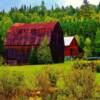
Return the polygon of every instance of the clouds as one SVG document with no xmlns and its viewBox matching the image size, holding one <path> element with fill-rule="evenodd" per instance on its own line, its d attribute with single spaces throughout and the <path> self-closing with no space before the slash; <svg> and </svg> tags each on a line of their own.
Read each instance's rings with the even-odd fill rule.
<svg viewBox="0 0 100 100">
<path fill-rule="evenodd" d="M 0 0 L 1 1 L 3 2 L 0 2 L 0 10 L 6 9 L 4 10 L 8 11 L 11 7 L 15 7 L 15 6 L 19 7 L 23 4 L 28 5 L 26 6 L 33 5 L 31 6 L 40 5 L 42 0 Z M 44 0 L 47 7 L 50 8 L 51 8 L 53 4 L 54 7 L 56 3 L 57 4 L 61 7 L 62 5 L 65 6 L 72 5 L 74 7 L 79 7 L 83 2 L 83 0 Z M 97 5 L 100 1 L 100 0 L 88 0 L 90 3 L 95 4 Z"/>
</svg>

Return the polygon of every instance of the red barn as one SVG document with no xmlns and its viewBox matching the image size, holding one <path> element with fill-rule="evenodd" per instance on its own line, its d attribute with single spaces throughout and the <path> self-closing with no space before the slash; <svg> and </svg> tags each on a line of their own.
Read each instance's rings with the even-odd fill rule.
<svg viewBox="0 0 100 100">
<path fill-rule="evenodd" d="M 64 37 L 64 42 L 65 48 L 64 53 L 65 57 L 75 57 L 79 55 L 79 47 L 77 42 L 75 38 L 76 37 Z"/>
<path fill-rule="evenodd" d="M 5 57 L 8 64 L 26 64 L 28 63 L 28 59 L 30 52 L 32 48 L 38 48 L 38 47 L 45 36 L 47 36 L 49 41 L 49 46 L 50 48 L 53 61 L 53 62 L 57 63 L 55 62 L 63 62 L 64 60 L 64 45 L 63 32 L 59 23 L 57 22 L 51 22 L 49 23 L 37 23 L 29 24 L 21 23 L 17 23 L 10 27 L 10 29 L 8 30 L 6 38 L 4 42 L 5 52 Z"/>
</svg>

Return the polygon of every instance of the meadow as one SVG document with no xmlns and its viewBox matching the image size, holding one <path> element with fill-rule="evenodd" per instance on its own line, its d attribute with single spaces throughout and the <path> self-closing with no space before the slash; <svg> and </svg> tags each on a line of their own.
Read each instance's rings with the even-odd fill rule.
<svg viewBox="0 0 100 100">
<path fill-rule="evenodd" d="M 82 93 L 82 97 L 85 98 L 84 94 L 85 96 L 86 94 L 89 98 L 94 97 L 99 98 L 100 96 L 100 88 L 99 90 L 100 84 L 100 73 L 94 72 L 94 74 L 92 73 L 91 73 L 90 69 L 86 68 L 87 69 L 74 69 L 73 71 L 73 66 L 75 66 L 75 63 L 79 62 L 80 64 L 89 63 L 91 62 L 97 64 L 95 65 L 100 66 L 100 61 L 90 61 L 78 60 L 75 60 L 71 61 L 65 61 L 64 63 L 54 64 L 33 65 L 15 66 L 1 66 L 0 69 L 0 93 L 2 93 L 2 95 L 0 95 L 0 98 L 2 98 L 2 100 L 13 100 L 12 97 L 15 100 L 30 100 L 30 97 L 32 97 L 32 99 L 38 96 L 38 99 L 34 99 L 37 100 L 45 100 L 44 97 L 49 98 L 48 95 L 50 95 L 50 100 L 55 100 L 57 99 L 53 99 L 53 97 L 58 98 L 57 100 L 62 100 L 63 97 L 64 95 L 65 99 L 64 98 L 63 100 L 66 100 L 66 95 L 68 99 L 69 100 L 71 91 L 73 91 L 79 96 L 75 98 L 81 97 L 78 95 Z M 94 88 L 94 79 L 96 82 L 97 86 L 95 89 L 97 90 L 92 89 Z M 82 82 L 83 86 L 81 88 L 80 82 Z M 84 90 L 84 85 L 86 89 L 86 91 L 84 91 Z M 77 86 L 80 89 L 78 90 L 77 91 Z M 72 87 L 75 90 L 71 90 Z M 88 88 L 90 91 L 92 92 L 88 92 Z M 43 99 L 39 99 L 40 96 Z M 60 92 L 55 92 L 57 91 L 62 91 Z M 66 92 L 67 93 L 69 94 L 67 95 Z M 72 98 L 74 96 L 73 94 Z M 47 76 L 50 75 L 49 77 Z M 67 77 L 65 76 L 68 75 Z M 28 92 L 28 97 L 27 95 Z M 90 94 L 93 93 L 95 94 Z M 25 99 L 20 99 L 23 98 Z M 69 80 L 68 78 L 69 76 Z M 79 79 L 79 83 L 78 81 Z M 48 100 L 47 98 L 46 100 Z M 95 78 L 94 76 L 95 75 Z M 42 89 L 44 90 L 41 90 Z M 41 94 L 38 94 L 39 93 Z"/>
<path fill-rule="evenodd" d="M 64 71 L 62 72 L 64 73 L 68 73 L 72 66 L 76 61 L 65 61 L 64 63 L 54 64 L 40 65 L 31 65 L 17 66 L 1 66 L 0 69 L 0 74 L 2 74 L 2 72 L 6 71 L 6 70 L 10 72 L 14 72 L 15 71 L 16 72 L 23 73 L 25 77 L 25 80 L 31 79 L 29 78 L 32 76 L 34 80 L 35 75 L 40 72 L 44 70 L 45 68 L 49 68 L 53 70 L 54 72 L 59 69 L 60 70 Z M 96 73 L 96 80 L 99 85 L 100 83 L 100 73 Z M 97 61 L 92 61 L 94 62 L 98 65 L 100 65 L 100 61 L 99 60 Z M 90 61 L 85 61 L 81 60 L 83 61 L 78 61 L 81 62 L 92 62 Z"/>
</svg>

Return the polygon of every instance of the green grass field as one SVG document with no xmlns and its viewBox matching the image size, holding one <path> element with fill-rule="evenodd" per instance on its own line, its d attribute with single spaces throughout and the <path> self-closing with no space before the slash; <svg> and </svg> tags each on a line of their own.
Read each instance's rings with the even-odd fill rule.
<svg viewBox="0 0 100 100">
<path fill-rule="evenodd" d="M 97 73 L 96 76 L 96 80 L 99 85 L 100 83 L 100 73 Z"/>
<path fill-rule="evenodd" d="M 5 66 L 0 67 L 0 74 L 3 74 L 1 73 L 7 70 L 9 70 L 9 72 L 16 71 L 20 73 L 23 73 L 25 77 L 25 78 L 27 81 L 27 83 L 29 78 L 30 80 L 30 78 L 34 80 L 36 74 L 42 71 L 43 70 L 45 69 L 43 68 L 50 67 L 52 69 L 54 70 L 52 71 L 57 71 L 55 70 L 59 69 L 63 70 L 64 73 L 68 73 L 68 72 L 71 68 L 71 67 L 75 61 L 66 61 L 66 62 L 59 64 L 44 65 L 32 65 L 18 66 L 11 66 L 3 67 Z M 96 75 L 96 79 L 97 83 L 99 83 L 100 85 L 100 73 L 97 73 Z M 100 64 L 100 61 L 96 62 Z"/>
</svg>

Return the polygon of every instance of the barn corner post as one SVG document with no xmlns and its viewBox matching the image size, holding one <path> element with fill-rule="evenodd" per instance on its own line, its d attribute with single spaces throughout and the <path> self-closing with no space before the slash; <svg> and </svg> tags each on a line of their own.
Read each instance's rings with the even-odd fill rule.
<svg viewBox="0 0 100 100">
<path fill-rule="evenodd" d="M 57 22 L 52 32 L 51 41 L 51 50 L 53 57 L 54 64 L 55 63 L 59 63 L 64 62 L 64 35 L 63 37 L 64 34 L 59 22 Z"/>
</svg>

